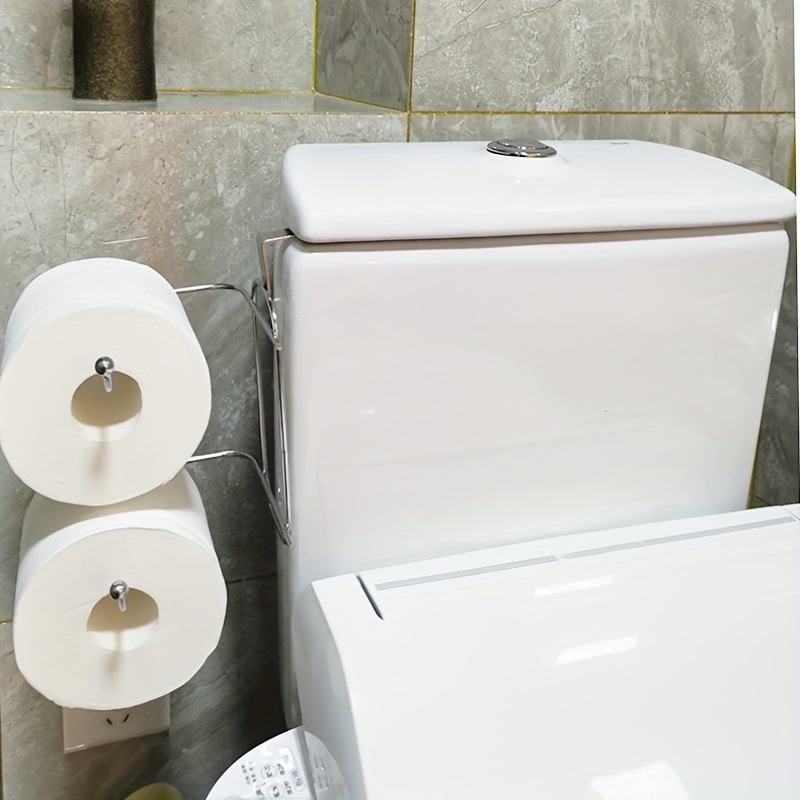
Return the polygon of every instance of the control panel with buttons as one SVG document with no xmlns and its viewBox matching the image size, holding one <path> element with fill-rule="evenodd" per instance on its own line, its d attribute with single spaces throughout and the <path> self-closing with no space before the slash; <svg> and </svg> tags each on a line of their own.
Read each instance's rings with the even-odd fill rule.
<svg viewBox="0 0 800 800">
<path fill-rule="evenodd" d="M 300 737 L 302 733 L 300 729 L 294 729 L 269 740 L 248 752 L 226 770 L 213 787 L 206 800 L 270 800 L 274 798 L 285 798 L 289 800 L 314 800 L 315 795 L 310 785 L 304 768 Z"/>
</svg>

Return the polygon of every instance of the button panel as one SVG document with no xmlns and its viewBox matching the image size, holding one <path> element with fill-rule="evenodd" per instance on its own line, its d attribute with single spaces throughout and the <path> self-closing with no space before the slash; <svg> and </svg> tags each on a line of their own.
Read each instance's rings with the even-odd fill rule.
<svg viewBox="0 0 800 800">
<path fill-rule="evenodd" d="M 273 798 L 290 798 L 294 800 L 312 800 L 312 796 L 301 760 L 299 743 L 295 731 L 290 731 L 252 750 L 228 768 L 216 783 L 206 800 L 227 800 L 232 797 L 241 800 L 269 800 Z"/>
</svg>

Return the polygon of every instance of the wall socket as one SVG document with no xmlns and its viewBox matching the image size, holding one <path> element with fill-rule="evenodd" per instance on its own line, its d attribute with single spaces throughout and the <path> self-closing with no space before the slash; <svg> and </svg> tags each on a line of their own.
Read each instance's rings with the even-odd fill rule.
<svg viewBox="0 0 800 800">
<path fill-rule="evenodd" d="M 131 708 L 106 711 L 63 708 L 63 725 L 64 753 L 70 753 L 105 744 L 151 734 L 167 730 L 170 724 L 170 696 L 166 696 Z"/>
</svg>

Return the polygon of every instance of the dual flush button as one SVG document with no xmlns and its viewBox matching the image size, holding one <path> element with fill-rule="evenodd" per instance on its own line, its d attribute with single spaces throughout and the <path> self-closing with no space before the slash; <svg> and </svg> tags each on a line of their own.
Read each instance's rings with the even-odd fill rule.
<svg viewBox="0 0 800 800">
<path fill-rule="evenodd" d="M 537 140 L 528 140 L 502 139 L 490 142 L 487 146 L 487 151 L 491 153 L 499 155 L 529 158 L 542 158 L 551 156 L 556 154 L 557 152 L 554 148 Z"/>
</svg>

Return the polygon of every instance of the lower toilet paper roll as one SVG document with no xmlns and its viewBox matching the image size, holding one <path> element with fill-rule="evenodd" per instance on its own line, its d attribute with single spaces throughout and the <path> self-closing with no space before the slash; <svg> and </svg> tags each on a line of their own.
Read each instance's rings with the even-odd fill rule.
<svg viewBox="0 0 800 800">
<path fill-rule="evenodd" d="M 218 643 L 226 612 L 226 585 L 215 553 L 200 495 L 185 469 L 169 483 L 131 501 L 101 508 L 64 504 L 35 495 L 24 519 L 16 592 L 13 631 L 15 656 L 21 673 L 32 686 L 60 706 L 102 710 L 135 706 L 171 692 L 194 676 Z M 124 613 L 108 593 L 112 584 L 123 580 L 129 588 Z"/>
</svg>

